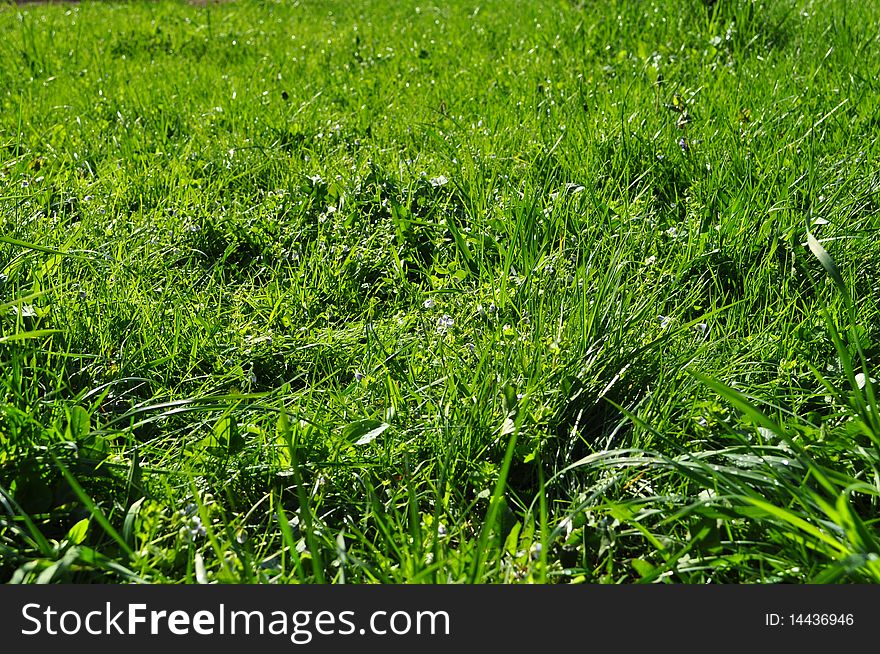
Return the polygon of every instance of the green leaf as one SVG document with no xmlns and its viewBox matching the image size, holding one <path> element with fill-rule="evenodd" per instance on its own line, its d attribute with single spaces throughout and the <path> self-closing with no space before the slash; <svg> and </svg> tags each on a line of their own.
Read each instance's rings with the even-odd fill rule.
<svg viewBox="0 0 880 654">
<path fill-rule="evenodd" d="M 790 445 L 790 440 L 785 429 L 758 409 L 743 395 L 734 389 L 705 375 L 692 371 L 688 371 L 692 376 L 727 400 L 741 411 L 757 425 L 766 428 Z"/>
<path fill-rule="evenodd" d="M 625 523 L 631 520 L 636 514 L 632 508 L 623 504 L 609 504 L 607 507 L 611 516 L 622 523 Z"/>
<path fill-rule="evenodd" d="M 826 533 L 822 531 L 812 524 L 792 512 L 760 499 L 749 497 L 742 499 L 769 515 L 778 518 L 817 540 L 825 543 L 844 555 L 848 553 L 847 547 Z"/>
<path fill-rule="evenodd" d="M 142 497 L 131 505 L 126 513 L 124 521 L 122 535 L 124 540 L 133 550 L 136 546 L 135 539 L 135 533 L 136 521 L 146 497 Z"/>
<path fill-rule="evenodd" d="M 846 295 L 846 287 L 843 279 L 834 261 L 829 254 L 817 239 L 808 230 L 807 235 L 809 248 L 828 274 L 832 279 L 842 294 Z"/>
<path fill-rule="evenodd" d="M 452 235 L 458 251 L 462 256 L 465 263 L 472 273 L 478 273 L 478 268 L 473 254 L 468 246 L 463 234 L 450 213 L 447 217 L 446 222 L 448 230 Z"/>
<path fill-rule="evenodd" d="M 91 432 L 90 415 L 82 406 L 74 406 L 69 412 L 69 424 L 70 436 L 72 440 L 77 441 L 83 440 Z"/>
<path fill-rule="evenodd" d="M 34 339 L 44 338 L 61 332 L 61 330 L 55 329 L 43 329 L 17 333 L 2 337 L 0 337 L 0 343 L 19 341 Z"/>
<path fill-rule="evenodd" d="M 305 582 L 307 578 L 303 569 L 302 564 L 297 547 L 297 543 L 288 519 L 280 501 L 279 501 L 276 507 L 276 513 L 281 534 L 294 565 L 294 567 L 300 582 Z"/>
<path fill-rule="evenodd" d="M 234 454 L 240 451 L 244 445 L 244 441 L 239 432 L 237 421 L 233 419 L 230 415 L 226 414 L 216 421 L 213 428 L 212 434 L 205 439 L 205 445 L 212 454 L 219 456 Z"/>
<path fill-rule="evenodd" d="M 350 423 L 343 428 L 343 436 L 345 440 L 357 446 L 369 444 L 385 431 L 390 425 L 387 423 L 373 419 L 365 419 Z"/>
<path fill-rule="evenodd" d="M 514 556 L 518 548 L 520 533 L 522 529 L 522 522 L 518 521 L 512 528 L 505 539 L 503 550 L 512 556 Z"/>
<path fill-rule="evenodd" d="M 841 493 L 837 499 L 836 506 L 840 519 L 838 523 L 844 530 L 856 550 L 878 554 L 878 542 L 876 536 L 853 509 L 850 503 L 848 493 Z"/>
<path fill-rule="evenodd" d="M 89 518 L 84 518 L 71 527 L 67 535 L 67 540 L 74 545 L 80 545 L 85 539 L 89 525 Z"/>
<path fill-rule="evenodd" d="M 635 571 L 642 578 L 652 576 L 656 568 L 656 566 L 642 559 L 634 559 L 630 561 L 630 563 Z"/>
<path fill-rule="evenodd" d="M 0 238 L 0 242 L 5 243 L 19 247 L 45 253 L 63 255 L 67 253 L 53 248 L 19 240 L 8 236 L 2 235 Z"/>
<path fill-rule="evenodd" d="M 507 504 L 504 497 L 507 487 L 507 480 L 515 452 L 517 437 L 517 432 L 515 431 L 511 434 L 498 478 L 490 498 L 489 507 L 479 537 L 477 548 L 477 554 L 473 560 L 469 576 L 470 583 L 480 583 L 489 544 L 490 535 L 495 532 L 501 507 Z"/>
</svg>

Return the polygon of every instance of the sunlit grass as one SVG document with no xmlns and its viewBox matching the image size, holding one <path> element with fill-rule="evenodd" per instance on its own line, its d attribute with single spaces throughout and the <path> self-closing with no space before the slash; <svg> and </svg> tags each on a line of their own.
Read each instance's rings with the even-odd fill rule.
<svg viewBox="0 0 880 654">
<path fill-rule="evenodd" d="M 880 430 L 876 398 L 880 292 L 878 133 L 880 10 L 870 3 L 784 1 L 774 2 L 392 2 L 92 3 L 0 7 L 0 576 L 18 582 L 665 583 L 876 582 L 880 573 L 877 509 Z"/>
</svg>

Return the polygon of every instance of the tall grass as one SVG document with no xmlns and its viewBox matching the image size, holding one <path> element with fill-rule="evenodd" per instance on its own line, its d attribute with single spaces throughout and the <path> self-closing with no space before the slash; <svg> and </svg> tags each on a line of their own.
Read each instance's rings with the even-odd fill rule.
<svg viewBox="0 0 880 654">
<path fill-rule="evenodd" d="M 284 3 L 244 0 L 205 7 L 167 1 L 0 6 L 0 577 L 18 582 L 245 583 L 685 583 L 876 582 L 879 415 L 876 392 L 880 300 L 878 230 L 878 9 L 870 3 L 805 1 L 464 3 L 320 2 Z"/>
</svg>

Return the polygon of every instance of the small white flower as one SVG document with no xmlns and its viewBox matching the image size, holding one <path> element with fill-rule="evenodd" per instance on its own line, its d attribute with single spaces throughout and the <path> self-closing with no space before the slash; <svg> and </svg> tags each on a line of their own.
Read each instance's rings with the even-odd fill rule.
<svg viewBox="0 0 880 654">
<path fill-rule="evenodd" d="M 860 372 L 855 375 L 856 386 L 860 389 L 864 389 L 867 384 L 868 378 L 864 373 Z M 872 377 L 871 376 L 870 381 L 872 385 L 877 383 L 877 380 Z"/>
<path fill-rule="evenodd" d="M 424 301 L 423 306 L 426 309 L 433 309 L 435 306 L 435 301 L 431 298 L 429 298 Z"/>
<path fill-rule="evenodd" d="M 194 503 L 188 503 L 184 508 L 180 510 L 181 515 L 187 517 L 191 517 L 197 514 L 198 510 L 198 506 Z"/>
<path fill-rule="evenodd" d="M 430 184 L 434 187 L 440 187 L 446 185 L 449 181 L 447 177 L 443 175 L 433 178 L 429 180 Z"/>
<path fill-rule="evenodd" d="M 657 262 L 656 261 L 657 259 L 655 255 L 652 255 L 645 259 L 644 264 L 646 266 L 650 266 Z"/>
<path fill-rule="evenodd" d="M 36 309 L 31 305 L 23 305 L 21 306 L 14 306 L 11 308 L 11 312 L 24 318 L 32 318 L 37 316 Z"/>
<path fill-rule="evenodd" d="M 540 558 L 542 550 L 542 545 L 539 543 L 535 543 L 530 549 L 530 557 L 533 561 L 537 561 Z"/>
<path fill-rule="evenodd" d="M 206 529 L 199 516 L 194 516 L 189 519 L 189 524 L 187 528 L 187 537 L 190 542 L 193 542 L 207 535 Z"/>
<path fill-rule="evenodd" d="M 439 334 L 443 334 L 450 328 L 454 325 L 454 319 L 448 315 L 444 314 L 443 316 L 437 319 L 437 331 Z"/>
</svg>

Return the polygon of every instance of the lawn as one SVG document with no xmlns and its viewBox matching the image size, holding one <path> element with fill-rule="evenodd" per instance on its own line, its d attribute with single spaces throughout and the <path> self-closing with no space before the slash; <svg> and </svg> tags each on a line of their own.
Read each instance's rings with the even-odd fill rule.
<svg viewBox="0 0 880 654">
<path fill-rule="evenodd" d="M 281 583 L 733 583 L 880 582 L 880 237 L 880 4 L 842 0 L 718 0 L 618 1 L 408 0 L 188 3 L 140 1 L 0 5 L 0 580 L 20 582 Z"/>
</svg>

